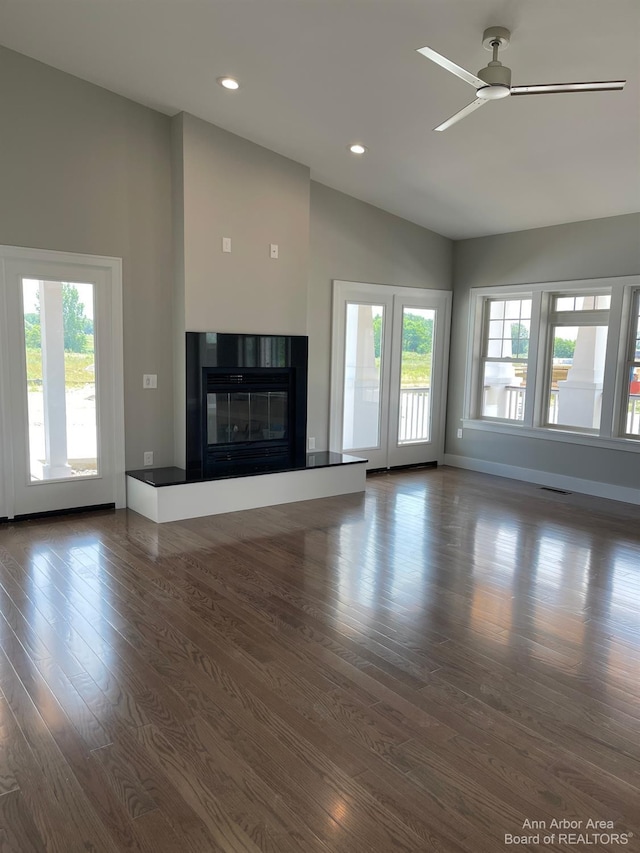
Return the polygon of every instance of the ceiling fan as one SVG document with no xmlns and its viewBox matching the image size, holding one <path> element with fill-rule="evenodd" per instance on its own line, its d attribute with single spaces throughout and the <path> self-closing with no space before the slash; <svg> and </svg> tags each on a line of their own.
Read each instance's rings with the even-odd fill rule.
<svg viewBox="0 0 640 853">
<path fill-rule="evenodd" d="M 483 46 L 488 50 L 493 52 L 493 57 L 487 66 L 474 75 L 429 47 L 422 47 L 418 52 L 471 85 L 476 89 L 476 99 L 433 130 L 443 131 L 489 101 L 517 95 L 547 94 L 622 90 L 626 81 L 585 82 L 556 84 L 542 84 L 511 86 L 511 69 L 503 65 L 498 59 L 498 50 L 508 48 L 511 34 L 508 29 L 501 27 L 490 27 L 483 32 Z"/>
</svg>

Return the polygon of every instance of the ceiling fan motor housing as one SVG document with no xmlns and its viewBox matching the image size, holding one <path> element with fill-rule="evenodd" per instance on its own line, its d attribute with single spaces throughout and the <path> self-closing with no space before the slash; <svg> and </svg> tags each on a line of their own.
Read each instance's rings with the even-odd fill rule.
<svg viewBox="0 0 640 853">
<path fill-rule="evenodd" d="M 487 84 L 487 87 L 482 87 L 477 90 L 477 97 L 483 99 L 497 99 L 506 97 L 510 94 L 511 76 L 511 70 L 498 61 L 492 61 L 484 68 L 479 71 L 477 76 Z"/>
</svg>

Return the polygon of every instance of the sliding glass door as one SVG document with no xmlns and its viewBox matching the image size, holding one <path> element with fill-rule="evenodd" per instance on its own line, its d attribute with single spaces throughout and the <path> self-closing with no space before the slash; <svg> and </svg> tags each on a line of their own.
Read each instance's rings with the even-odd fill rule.
<svg viewBox="0 0 640 853">
<path fill-rule="evenodd" d="M 444 412 L 450 314 L 450 292 L 335 281 L 334 287 L 331 428 L 331 449 L 367 457 L 370 470 L 437 461 L 443 456 L 444 432 Z"/>
</svg>

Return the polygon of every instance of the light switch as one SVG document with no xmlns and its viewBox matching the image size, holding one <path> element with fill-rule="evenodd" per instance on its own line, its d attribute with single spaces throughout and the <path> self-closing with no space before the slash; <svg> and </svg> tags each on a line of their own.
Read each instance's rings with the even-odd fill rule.
<svg viewBox="0 0 640 853">
<path fill-rule="evenodd" d="M 231 238 L 229 237 L 223 237 L 222 240 L 222 249 L 223 253 L 231 253 Z"/>
<path fill-rule="evenodd" d="M 279 255 L 278 252 L 278 244 L 270 244 L 270 258 L 274 259 L 278 259 Z"/>
<path fill-rule="evenodd" d="M 157 375 L 153 374 L 144 374 L 143 377 L 143 389 L 157 389 Z"/>
</svg>

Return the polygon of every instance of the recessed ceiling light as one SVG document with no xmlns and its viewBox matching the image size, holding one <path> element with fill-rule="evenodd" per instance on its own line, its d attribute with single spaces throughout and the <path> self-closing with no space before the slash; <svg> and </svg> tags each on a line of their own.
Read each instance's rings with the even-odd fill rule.
<svg viewBox="0 0 640 853">
<path fill-rule="evenodd" d="M 240 85 L 236 79 L 228 76 L 218 77 L 217 82 L 223 87 L 230 90 L 238 90 Z"/>
<path fill-rule="evenodd" d="M 349 145 L 349 151 L 354 154 L 363 155 L 368 149 L 364 145 L 357 143 Z"/>
</svg>

